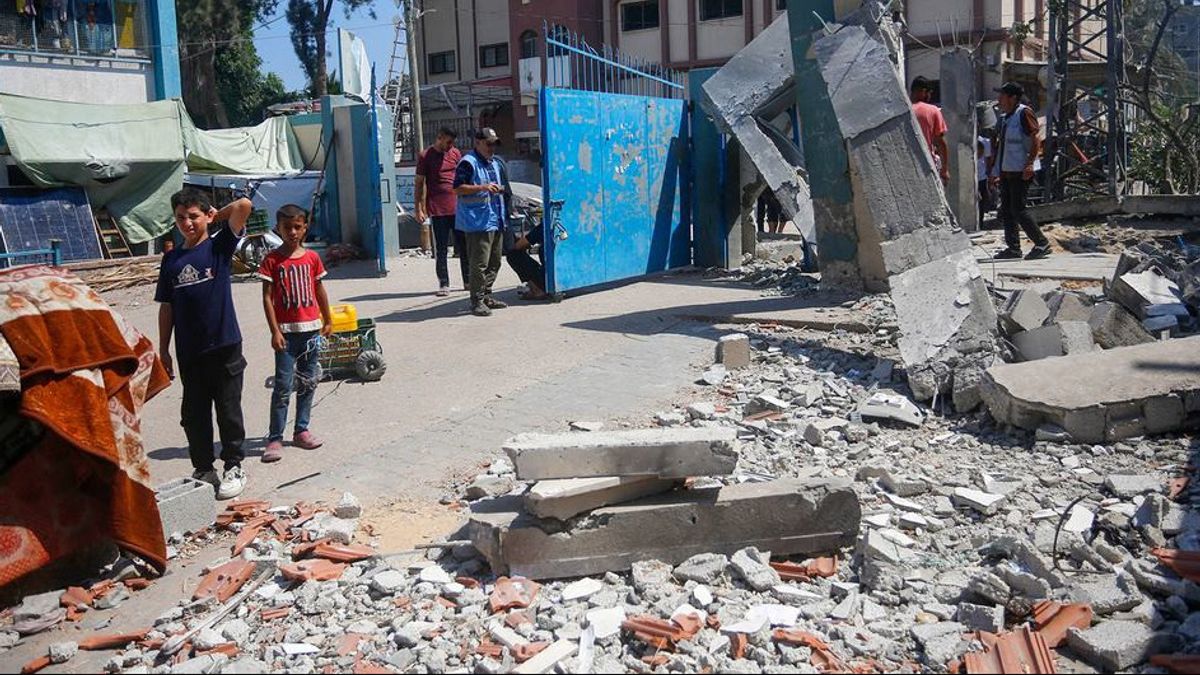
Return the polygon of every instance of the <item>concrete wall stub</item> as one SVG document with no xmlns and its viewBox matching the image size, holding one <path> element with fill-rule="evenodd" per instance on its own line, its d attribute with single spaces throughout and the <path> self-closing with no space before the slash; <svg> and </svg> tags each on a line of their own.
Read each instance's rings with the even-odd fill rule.
<svg viewBox="0 0 1200 675">
<path fill-rule="evenodd" d="M 961 47 L 941 53 L 940 84 L 942 108 L 948 127 L 946 138 L 949 150 L 949 165 L 950 179 L 947 188 L 949 203 L 960 225 L 968 232 L 975 232 L 979 230 L 977 198 L 977 156 L 976 65 L 973 53 L 968 49 Z"/>
<path fill-rule="evenodd" d="M 669 479 L 732 474 L 739 456 L 735 430 L 712 428 L 667 428 L 608 432 L 574 432 L 563 434 L 521 434 L 505 442 L 503 448 L 512 462 L 519 480 L 547 480 L 621 476 L 656 477 Z"/>
</svg>

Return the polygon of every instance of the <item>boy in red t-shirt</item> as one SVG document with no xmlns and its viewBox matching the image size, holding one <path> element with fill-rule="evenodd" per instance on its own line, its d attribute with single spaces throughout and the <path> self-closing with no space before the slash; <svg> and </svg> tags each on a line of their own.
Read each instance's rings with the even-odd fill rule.
<svg viewBox="0 0 1200 675">
<path fill-rule="evenodd" d="M 287 422 L 289 402 L 295 379 L 300 378 L 296 388 L 297 406 L 293 444 L 304 449 L 316 449 L 323 445 L 308 429 L 319 370 L 319 337 L 328 337 L 332 332 L 332 319 L 327 295 L 321 279 L 327 274 L 319 255 L 304 248 L 308 225 L 308 213 L 299 206 L 287 205 L 278 210 L 276 229 L 283 240 L 282 246 L 268 254 L 257 273 L 263 281 L 263 306 L 271 332 L 276 365 L 271 405 L 268 443 L 261 460 L 267 464 L 282 459 L 284 428 Z"/>
</svg>

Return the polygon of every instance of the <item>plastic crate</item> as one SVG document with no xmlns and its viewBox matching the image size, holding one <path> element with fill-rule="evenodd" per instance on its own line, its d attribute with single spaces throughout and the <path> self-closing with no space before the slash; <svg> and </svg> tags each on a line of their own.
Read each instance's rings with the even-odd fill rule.
<svg viewBox="0 0 1200 675">
<path fill-rule="evenodd" d="M 359 319 L 357 330 L 331 334 L 320 351 L 319 359 L 322 370 L 327 373 L 333 373 L 347 371 L 353 371 L 359 355 L 367 351 L 381 351 L 376 338 L 376 329 L 374 319 Z"/>
</svg>

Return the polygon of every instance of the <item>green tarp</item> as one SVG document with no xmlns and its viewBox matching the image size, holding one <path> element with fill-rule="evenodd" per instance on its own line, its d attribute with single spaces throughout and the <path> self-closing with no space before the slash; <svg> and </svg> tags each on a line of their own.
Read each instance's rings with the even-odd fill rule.
<svg viewBox="0 0 1200 675">
<path fill-rule="evenodd" d="M 301 172 L 305 167 L 295 134 L 287 118 L 273 117 L 254 127 L 206 131 L 197 129 L 185 112 L 181 111 L 183 122 L 184 144 L 188 151 L 187 161 L 189 170 L 193 172 L 228 174 L 285 174 Z"/>
<path fill-rule="evenodd" d="M 104 207 L 116 218 L 128 242 L 139 243 L 161 236 L 172 227 L 168 198 L 182 185 L 185 163 L 179 105 L 175 100 L 132 105 L 97 105 L 62 102 L 0 94 L 0 123 L 11 154 L 28 177 L 40 187 L 83 186 L 94 209 Z"/>
<path fill-rule="evenodd" d="M 272 118 L 255 127 L 209 131 L 197 129 L 179 100 L 123 105 L 83 104 L 0 94 L 0 129 L 17 164 L 34 183 L 43 187 L 74 185 L 84 187 L 93 208 L 106 208 L 115 218 L 129 243 L 141 243 L 161 236 L 171 229 L 170 195 L 182 188 L 185 171 L 226 174 L 286 174 L 303 171 L 304 164 L 295 135 L 286 117 Z"/>
</svg>

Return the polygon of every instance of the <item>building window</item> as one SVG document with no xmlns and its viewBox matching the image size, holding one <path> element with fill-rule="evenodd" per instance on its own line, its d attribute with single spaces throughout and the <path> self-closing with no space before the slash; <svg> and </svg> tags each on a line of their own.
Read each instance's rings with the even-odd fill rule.
<svg viewBox="0 0 1200 675">
<path fill-rule="evenodd" d="M 0 4 L 0 48 L 53 53 L 104 56 L 149 57 L 151 41 L 148 36 L 146 0 L 75 0 L 71 2 L 37 3 L 30 0 L 14 3 Z"/>
<path fill-rule="evenodd" d="M 520 56 L 522 59 L 529 58 L 534 58 L 538 56 L 538 34 L 532 30 L 528 30 L 520 35 Z"/>
<path fill-rule="evenodd" d="M 430 75 L 450 73 L 456 72 L 456 56 L 454 50 L 429 54 L 429 71 Z"/>
<path fill-rule="evenodd" d="M 659 13 L 659 0 L 646 0 L 644 1 L 632 2 L 621 5 L 621 23 L 623 32 L 628 32 L 658 28 L 660 24 Z"/>
<path fill-rule="evenodd" d="M 479 48 L 480 67 L 485 68 L 491 68 L 501 66 L 505 66 L 509 64 L 509 50 L 508 43 L 497 43 L 499 44 L 484 45 Z"/>
<path fill-rule="evenodd" d="M 743 0 L 700 0 L 700 20 L 705 21 L 739 17 L 743 15 Z"/>
</svg>

